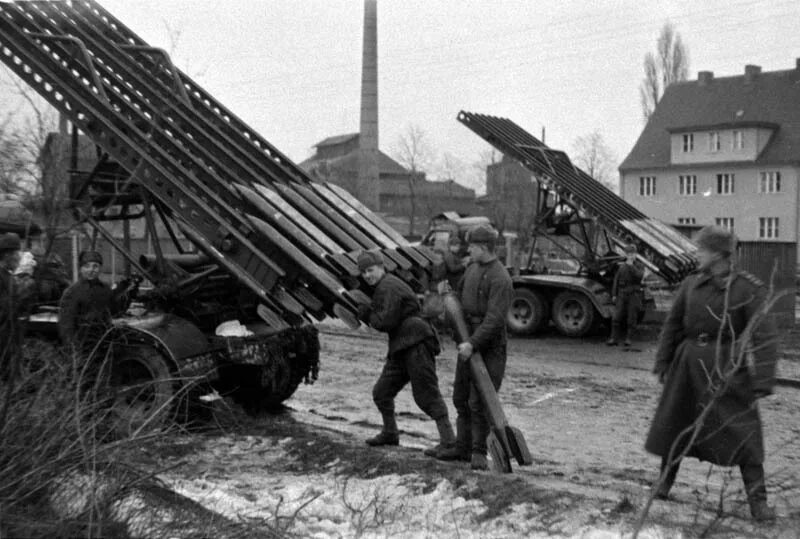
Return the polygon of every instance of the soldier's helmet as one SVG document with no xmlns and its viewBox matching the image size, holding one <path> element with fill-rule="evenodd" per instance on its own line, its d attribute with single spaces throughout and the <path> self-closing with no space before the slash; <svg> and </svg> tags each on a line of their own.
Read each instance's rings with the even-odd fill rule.
<svg viewBox="0 0 800 539">
<path fill-rule="evenodd" d="M 1 235 L 0 236 L 0 252 L 11 251 L 17 251 L 21 249 L 21 241 L 19 236 L 15 233 L 6 233 Z"/>
<path fill-rule="evenodd" d="M 735 251 L 737 240 L 735 235 L 727 229 L 716 226 L 710 225 L 701 229 L 694 241 L 698 246 L 713 252 L 717 252 L 729 256 Z"/>
</svg>

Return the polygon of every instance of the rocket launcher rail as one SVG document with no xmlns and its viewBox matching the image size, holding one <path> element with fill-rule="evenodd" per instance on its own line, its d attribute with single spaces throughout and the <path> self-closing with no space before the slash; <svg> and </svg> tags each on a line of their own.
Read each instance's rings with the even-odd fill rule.
<svg viewBox="0 0 800 539">
<path fill-rule="evenodd" d="M 146 192 L 144 204 L 152 204 L 201 251 L 255 294 L 261 302 L 259 312 L 272 326 L 283 327 L 330 315 L 354 321 L 359 297 L 347 290 L 357 285 L 356 253 L 367 248 L 381 251 L 388 269 L 413 283 L 431 262 L 430 252 L 410 246 L 400 235 L 341 188 L 319 184 L 174 66 L 165 52 L 151 47 L 93 0 L 64 1 L 24 1 L 0 3 L 0 46 L 3 62 L 131 175 L 121 186 L 134 194 L 142 186 Z M 90 201 L 82 208 L 89 219 L 97 209 Z"/>
<path fill-rule="evenodd" d="M 552 149 L 510 120 L 503 118 L 461 111 L 458 116 L 458 120 L 501 152 L 515 159 L 534 174 L 537 179 L 582 213 L 594 218 L 612 234 L 616 243 L 621 244 L 630 239 L 637 247 L 640 257 L 650 269 L 670 283 L 677 283 L 696 268 L 696 260 L 694 254 L 696 247 L 691 241 L 666 224 L 648 217 L 593 178 L 572 164 L 565 152 Z"/>
</svg>

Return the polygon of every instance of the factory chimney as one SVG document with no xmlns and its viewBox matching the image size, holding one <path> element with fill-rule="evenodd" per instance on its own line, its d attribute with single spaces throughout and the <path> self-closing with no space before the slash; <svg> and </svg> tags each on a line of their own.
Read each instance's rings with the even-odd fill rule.
<svg viewBox="0 0 800 539">
<path fill-rule="evenodd" d="M 357 197 L 367 206 L 374 211 L 379 210 L 379 196 L 380 192 L 378 158 L 378 97 L 377 74 L 377 0 L 364 0 L 364 16 L 360 125 L 358 180 L 358 190 Z"/>
</svg>

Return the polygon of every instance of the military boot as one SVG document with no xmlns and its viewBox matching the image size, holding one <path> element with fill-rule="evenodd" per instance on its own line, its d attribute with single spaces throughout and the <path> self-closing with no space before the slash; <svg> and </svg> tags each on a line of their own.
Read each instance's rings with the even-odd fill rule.
<svg viewBox="0 0 800 539">
<path fill-rule="evenodd" d="M 481 453 L 477 453 L 473 452 L 471 455 L 470 468 L 473 470 L 479 471 L 488 470 L 488 460 L 486 455 Z"/>
<path fill-rule="evenodd" d="M 399 445 L 399 437 L 398 430 L 394 413 L 382 413 L 383 421 L 383 430 L 375 436 L 367 439 L 366 443 L 371 446 L 376 446 Z"/>
<path fill-rule="evenodd" d="M 625 339 L 623 345 L 626 347 L 630 347 L 632 343 L 632 337 L 633 331 L 629 326 L 626 331 L 626 334 Z"/>
<path fill-rule="evenodd" d="M 746 492 L 752 518 L 756 521 L 761 522 L 771 521 L 776 519 L 776 512 L 767 502 L 767 494 L 764 479 L 764 472 L 763 465 L 759 464 L 755 465 L 749 464 L 747 465 L 740 465 L 740 469 Z"/>
<path fill-rule="evenodd" d="M 620 324 L 617 322 L 612 322 L 612 330 L 611 334 L 609 338 L 605 343 L 610 346 L 615 346 L 618 344 L 620 329 Z"/>
<path fill-rule="evenodd" d="M 446 416 L 437 420 L 436 423 L 440 438 L 440 442 L 435 446 L 424 450 L 424 455 L 438 458 L 439 453 L 444 450 L 455 447 L 456 443 L 456 438 L 451 424 L 448 417 Z"/>
<path fill-rule="evenodd" d="M 450 461 L 454 460 L 463 461 L 470 461 L 471 440 L 471 429 L 468 417 L 458 416 L 457 423 L 455 443 L 437 452 L 436 458 L 440 460 Z"/>
<path fill-rule="evenodd" d="M 654 495 L 654 499 L 664 500 L 668 500 L 670 491 L 675 481 L 680 465 L 680 461 L 675 462 L 670 468 L 666 475 L 664 473 L 668 463 L 667 457 L 662 457 L 662 460 L 660 468 L 660 477 L 664 476 L 663 481 L 661 481 Z"/>
</svg>

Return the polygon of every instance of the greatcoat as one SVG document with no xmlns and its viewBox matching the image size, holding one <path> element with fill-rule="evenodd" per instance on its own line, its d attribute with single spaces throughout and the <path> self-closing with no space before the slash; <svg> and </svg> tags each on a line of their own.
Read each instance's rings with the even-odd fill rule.
<svg viewBox="0 0 800 539">
<path fill-rule="evenodd" d="M 645 446 L 647 450 L 662 457 L 669 456 L 671 446 L 675 444 L 676 455 L 689 445 L 692 426 L 706 407 L 708 412 L 687 454 L 702 460 L 725 466 L 762 463 L 764 458 L 762 430 L 756 399 L 772 392 L 777 354 L 774 327 L 771 317 L 760 313 L 766 297 L 766 288 L 757 278 L 743 271 L 715 277 L 703 271 L 689 276 L 681 285 L 660 336 L 654 371 L 664 382 L 663 392 L 653 418 Z M 755 319 L 752 333 L 748 338 L 745 328 Z"/>
</svg>

